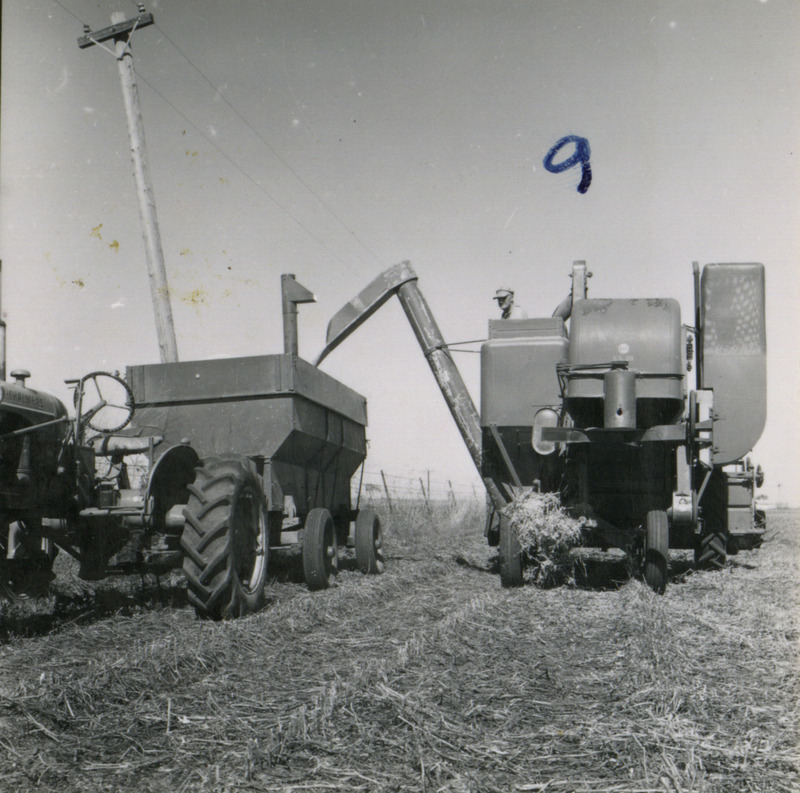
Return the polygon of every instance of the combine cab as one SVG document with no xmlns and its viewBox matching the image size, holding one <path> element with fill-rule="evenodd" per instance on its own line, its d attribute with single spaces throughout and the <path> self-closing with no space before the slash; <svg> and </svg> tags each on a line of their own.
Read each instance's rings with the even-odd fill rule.
<svg viewBox="0 0 800 793">
<path fill-rule="evenodd" d="M 683 325 L 679 304 L 671 298 L 621 299 L 588 299 L 586 264 L 574 263 L 571 293 L 549 318 L 489 320 L 489 338 L 481 347 L 481 410 L 477 413 L 407 262 L 385 272 L 331 320 L 324 357 L 393 294 L 399 297 L 488 492 L 487 534 L 489 544 L 499 546 L 502 582 L 510 587 L 522 583 L 526 559 L 506 514 L 506 505 L 527 488 L 556 494 L 569 513 L 585 520 L 585 546 L 622 548 L 637 560 L 650 587 L 663 593 L 667 580 L 670 548 L 694 549 L 697 565 L 721 567 L 728 552 L 760 544 L 764 517 L 754 509 L 753 495 L 763 476 L 744 459 L 762 433 L 766 415 L 766 357 L 763 266 L 759 264 L 709 264 L 701 271 L 695 266 L 695 315 L 693 326 Z"/>
</svg>

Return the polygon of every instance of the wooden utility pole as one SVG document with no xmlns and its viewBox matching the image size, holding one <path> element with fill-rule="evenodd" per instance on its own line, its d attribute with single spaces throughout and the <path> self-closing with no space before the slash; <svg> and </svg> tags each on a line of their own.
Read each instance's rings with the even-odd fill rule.
<svg viewBox="0 0 800 793">
<path fill-rule="evenodd" d="M 144 7 L 140 4 L 138 17 L 126 20 L 124 14 L 119 12 L 112 14 L 112 26 L 93 32 L 85 28 L 84 35 L 78 39 L 78 46 L 83 49 L 110 39 L 114 41 L 114 53 L 118 64 L 129 134 L 134 177 L 136 182 L 148 273 L 153 304 L 161 362 L 177 362 L 178 356 L 170 299 L 163 254 L 145 145 L 144 131 L 130 44 L 130 38 L 135 29 L 154 24 L 153 14 L 144 13 Z"/>
</svg>

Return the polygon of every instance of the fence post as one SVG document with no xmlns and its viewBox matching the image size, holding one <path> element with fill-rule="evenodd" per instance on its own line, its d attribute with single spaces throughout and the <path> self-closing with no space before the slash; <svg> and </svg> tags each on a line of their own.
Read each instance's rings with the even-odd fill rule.
<svg viewBox="0 0 800 793">
<path fill-rule="evenodd" d="M 386 496 L 389 510 L 390 514 L 394 513 L 391 499 L 384 472 L 381 468 L 381 471 L 380 471 L 384 489 Z"/>
<path fill-rule="evenodd" d="M 422 477 L 419 477 L 419 481 L 424 501 L 429 517 L 432 517 L 431 509 L 428 496 L 423 482 Z"/>
</svg>

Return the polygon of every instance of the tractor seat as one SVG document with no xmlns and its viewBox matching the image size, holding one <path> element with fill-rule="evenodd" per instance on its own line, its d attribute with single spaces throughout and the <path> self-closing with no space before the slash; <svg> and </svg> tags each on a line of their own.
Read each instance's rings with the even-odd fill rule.
<svg viewBox="0 0 800 793">
<path fill-rule="evenodd" d="M 128 436 L 111 434 L 92 438 L 87 442 L 92 448 L 96 455 L 101 456 L 127 455 L 147 453 L 151 447 L 155 447 L 163 441 L 163 436 L 159 435 L 147 436 Z"/>
</svg>

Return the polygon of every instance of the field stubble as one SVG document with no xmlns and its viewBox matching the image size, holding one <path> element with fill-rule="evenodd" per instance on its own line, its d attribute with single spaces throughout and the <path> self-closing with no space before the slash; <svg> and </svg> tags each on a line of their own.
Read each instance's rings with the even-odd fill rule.
<svg viewBox="0 0 800 793">
<path fill-rule="evenodd" d="M 619 576 L 619 560 L 568 587 L 500 589 L 495 553 L 484 545 L 480 509 L 426 511 L 420 504 L 398 507 L 386 530 L 387 573 L 365 578 L 347 563 L 334 589 L 311 594 L 285 570 L 269 588 L 267 609 L 251 617 L 219 624 L 195 620 L 177 579 L 146 588 L 136 579 L 90 588 L 67 576 L 43 603 L 23 609 L 0 605 L 0 791 L 421 791 L 677 792 L 798 791 L 798 530 L 798 512 L 770 513 L 767 543 L 758 551 L 738 554 L 722 572 L 690 572 L 678 558 L 666 596 L 656 596 L 640 582 Z"/>
</svg>

